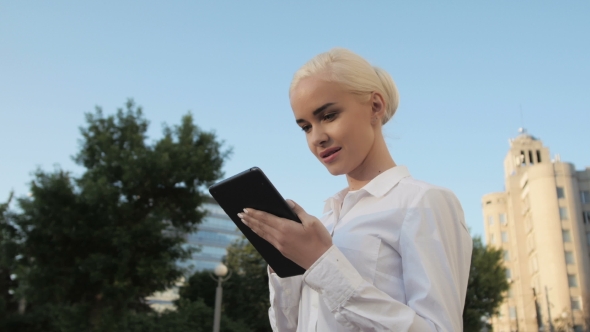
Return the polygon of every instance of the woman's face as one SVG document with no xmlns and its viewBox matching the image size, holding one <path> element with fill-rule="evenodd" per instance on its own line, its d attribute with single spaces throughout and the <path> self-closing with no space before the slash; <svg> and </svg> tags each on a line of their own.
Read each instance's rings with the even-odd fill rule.
<svg viewBox="0 0 590 332">
<path fill-rule="evenodd" d="M 309 149 L 328 170 L 332 175 L 350 174 L 362 168 L 363 163 L 372 150 L 375 141 L 376 129 L 380 120 L 378 112 L 375 112 L 375 93 L 364 102 L 359 96 L 347 91 L 341 84 L 325 81 L 315 76 L 311 76 L 301 80 L 290 95 L 291 104 L 297 123 L 302 129 L 306 137 Z M 377 96 L 377 102 L 382 102 L 381 96 Z"/>
</svg>

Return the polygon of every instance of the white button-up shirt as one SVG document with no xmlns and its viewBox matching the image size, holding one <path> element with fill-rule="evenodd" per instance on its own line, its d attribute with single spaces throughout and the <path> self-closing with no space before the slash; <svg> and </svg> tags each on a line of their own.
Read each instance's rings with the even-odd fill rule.
<svg viewBox="0 0 590 332">
<path fill-rule="evenodd" d="M 301 276 L 282 278 L 273 273 L 269 275 L 270 301 L 269 317 L 273 331 L 321 331 L 462 331 L 462 318 L 472 250 L 472 240 L 465 223 L 462 209 L 456 197 L 450 190 L 413 179 L 405 166 L 397 166 L 380 174 L 358 191 L 350 192 L 344 189 L 326 201 L 325 211 L 321 221 L 332 234 L 333 246 L 324 254 Z"/>
</svg>

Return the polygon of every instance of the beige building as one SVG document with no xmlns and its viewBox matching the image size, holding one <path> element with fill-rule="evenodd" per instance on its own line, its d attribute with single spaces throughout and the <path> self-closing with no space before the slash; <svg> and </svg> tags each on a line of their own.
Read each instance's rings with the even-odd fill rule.
<svg viewBox="0 0 590 332">
<path fill-rule="evenodd" d="M 551 159 L 549 150 L 542 142 L 521 129 L 521 134 L 510 141 L 510 148 L 504 160 L 505 191 L 484 195 L 482 201 L 486 242 L 490 246 L 502 249 L 510 287 L 498 316 L 491 317 L 494 332 L 523 331 L 586 331 L 589 310 L 590 278 L 590 166 L 582 171 L 576 171 L 573 164 L 560 161 L 559 155 Z"/>
</svg>

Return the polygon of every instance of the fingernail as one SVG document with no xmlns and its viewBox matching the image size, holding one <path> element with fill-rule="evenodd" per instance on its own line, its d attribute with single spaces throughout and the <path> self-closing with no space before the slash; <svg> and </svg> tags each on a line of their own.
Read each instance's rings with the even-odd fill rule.
<svg viewBox="0 0 590 332">
<path fill-rule="evenodd" d="M 244 219 L 240 219 L 243 223 L 247 225 L 246 221 Z"/>
<path fill-rule="evenodd" d="M 244 208 L 243 210 L 247 215 L 248 213 L 248 209 Z"/>
<path fill-rule="evenodd" d="M 237 215 L 241 220 L 243 218 L 243 214 L 242 213 L 238 213 Z"/>
<path fill-rule="evenodd" d="M 291 200 L 287 200 L 287 205 L 288 203 L 289 207 L 293 209 L 295 206 L 294 202 Z"/>
</svg>

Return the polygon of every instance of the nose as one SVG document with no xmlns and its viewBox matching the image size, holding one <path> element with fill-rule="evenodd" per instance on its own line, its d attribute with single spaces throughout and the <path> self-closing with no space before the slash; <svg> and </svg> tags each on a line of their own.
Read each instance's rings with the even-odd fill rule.
<svg viewBox="0 0 590 332">
<path fill-rule="evenodd" d="M 324 130 L 322 130 L 321 126 L 316 126 L 312 131 L 310 139 L 310 143 L 311 143 L 315 146 L 323 147 L 327 144 L 329 140 L 329 136 L 327 134 Z"/>
</svg>

